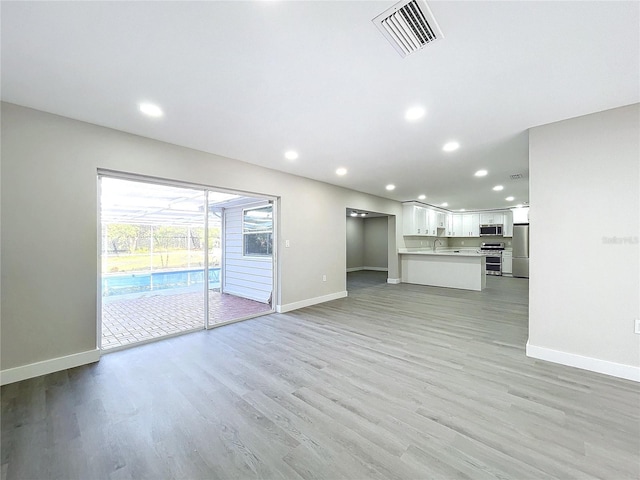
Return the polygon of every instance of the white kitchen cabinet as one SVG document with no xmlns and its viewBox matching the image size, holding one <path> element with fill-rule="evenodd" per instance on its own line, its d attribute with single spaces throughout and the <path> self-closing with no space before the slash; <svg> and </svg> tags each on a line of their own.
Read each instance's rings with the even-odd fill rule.
<svg viewBox="0 0 640 480">
<path fill-rule="evenodd" d="M 462 237 L 479 237 L 479 226 L 480 214 L 463 214 L 463 220 Z"/>
<path fill-rule="evenodd" d="M 505 274 L 512 274 L 512 252 L 510 251 L 503 251 L 502 256 L 502 273 Z"/>
<path fill-rule="evenodd" d="M 512 212 L 505 212 L 504 215 L 504 219 L 503 236 L 506 237 L 512 237 L 513 235 L 513 216 Z"/>
<path fill-rule="evenodd" d="M 501 212 L 484 212 L 480 214 L 479 223 L 484 225 L 487 224 L 496 224 L 498 225 L 503 224 L 504 220 L 503 213 Z"/>
<path fill-rule="evenodd" d="M 463 214 L 452 214 L 452 233 L 451 237 L 460 237 L 464 236 L 463 234 L 464 230 L 463 221 Z"/>
<path fill-rule="evenodd" d="M 511 209 L 514 224 L 529 223 L 529 207 L 524 207 L 520 208 L 515 208 Z"/>
<path fill-rule="evenodd" d="M 427 236 L 437 236 L 437 212 L 431 209 L 426 209 L 426 222 L 425 229 Z"/>
<path fill-rule="evenodd" d="M 427 236 L 427 208 L 416 205 L 403 205 L 403 235 L 408 236 Z"/>
<path fill-rule="evenodd" d="M 450 213 L 449 213 L 445 215 L 445 231 L 444 236 L 448 237 L 452 237 L 456 235 L 453 234 L 453 219 L 454 215 Z"/>
</svg>

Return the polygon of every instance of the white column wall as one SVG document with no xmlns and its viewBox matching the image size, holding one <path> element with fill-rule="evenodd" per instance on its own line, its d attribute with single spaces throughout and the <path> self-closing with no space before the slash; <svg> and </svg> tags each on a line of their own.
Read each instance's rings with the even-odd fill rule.
<svg viewBox="0 0 640 480">
<path fill-rule="evenodd" d="M 634 318 L 640 318 L 639 214 L 640 210 L 640 106 L 636 104 L 534 128 L 530 132 L 530 309 L 528 355 L 640 381 L 640 335 L 634 333 Z"/>
</svg>

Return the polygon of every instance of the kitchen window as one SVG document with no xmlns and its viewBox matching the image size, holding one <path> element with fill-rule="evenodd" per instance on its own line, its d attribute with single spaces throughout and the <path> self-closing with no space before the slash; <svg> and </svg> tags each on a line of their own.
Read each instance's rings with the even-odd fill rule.
<svg viewBox="0 0 640 480">
<path fill-rule="evenodd" d="M 273 230 L 272 205 L 262 207 L 252 208 L 243 210 L 243 252 L 244 256 L 251 256 L 270 257 L 272 254 Z"/>
</svg>

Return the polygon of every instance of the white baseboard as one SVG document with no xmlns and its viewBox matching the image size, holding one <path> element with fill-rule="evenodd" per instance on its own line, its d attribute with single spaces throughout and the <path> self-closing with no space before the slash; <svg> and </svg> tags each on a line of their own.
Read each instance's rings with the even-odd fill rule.
<svg viewBox="0 0 640 480">
<path fill-rule="evenodd" d="M 640 382 L 640 367 L 637 367 L 594 358 L 533 345 L 527 342 L 526 347 L 526 355 L 530 357 L 594 372 L 634 381 Z"/>
<path fill-rule="evenodd" d="M 96 349 L 65 356 L 51 359 L 0 371 L 0 385 L 4 385 L 31 378 L 99 361 L 101 354 L 100 349 Z"/>
<path fill-rule="evenodd" d="M 342 291 L 331 294 L 318 297 L 311 298 L 304 300 L 288 304 L 280 305 L 275 306 L 278 313 L 284 313 L 301 308 L 318 304 L 342 298 L 347 297 L 347 291 Z"/>
<path fill-rule="evenodd" d="M 383 267 L 373 267 L 366 266 L 362 267 L 355 267 L 347 268 L 346 271 L 347 273 L 351 272 L 360 271 L 380 271 L 387 272 L 389 268 Z"/>
<path fill-rule="evenodd" d="M 400 284 L 401 282 L 401 278 L 387 278 L 387 283 L 392 284 Z"/>
</svg>

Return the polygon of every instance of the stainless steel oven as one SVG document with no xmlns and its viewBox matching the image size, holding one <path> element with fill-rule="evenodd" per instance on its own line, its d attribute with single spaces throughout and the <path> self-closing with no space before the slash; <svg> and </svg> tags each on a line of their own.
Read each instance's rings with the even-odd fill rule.
<svg viewBox="0 0 640 480">
<path fill-rule="evenodd" d="M 495 275 L 502 276 L 502 253 L 504 249 L 504 242 L 483 242 L 481 245 L 481 251 L 486 254 L 486 275 Z"/>
</svg>

